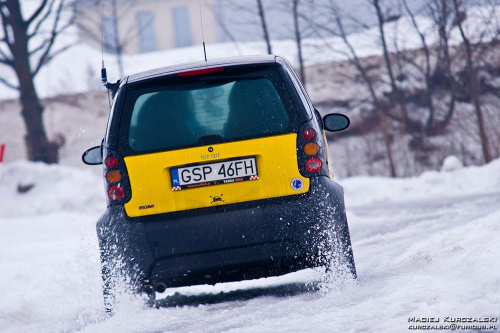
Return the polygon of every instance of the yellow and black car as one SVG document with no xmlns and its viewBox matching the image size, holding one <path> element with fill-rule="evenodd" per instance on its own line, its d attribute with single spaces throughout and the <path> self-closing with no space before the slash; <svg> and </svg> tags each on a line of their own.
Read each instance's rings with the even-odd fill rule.
<svg viewBox="0 0 500 333">
<path fill-rule="evenodd" d="M 333 255 L 346 264 L 352 274 L 356 275 L 345 211 L 342 188 L 334 181 L 330 169 L 329 152 L 324 130 L 337 131 L 348 127 L 350 119 L 340 114 L 330 114 L 322 118 L 314 108 L 306 92 L 289 63 L 277 55 L 220 59 L 164 68 L 125 77 L 117 86 L 105 136 L 101 146 L 92 148 L 84 153 L 83 159 L 86 164 L 103 164 L 108 202 L 108 208 L 97 224 L 105 284 L 105 295 L 109 294 L 114 276 L 113 265 L 124 267 L 136 291 L 161 292 L 170 287 L 249 279 L 282 274 L 310 267 L 329 266 Z"/>
</svg>

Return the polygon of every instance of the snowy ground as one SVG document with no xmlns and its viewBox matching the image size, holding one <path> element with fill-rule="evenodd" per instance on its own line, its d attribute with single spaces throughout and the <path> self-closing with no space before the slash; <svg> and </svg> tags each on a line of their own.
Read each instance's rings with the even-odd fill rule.
<svg viewBox="0 0 500 333">
<path fill-rule="evenodd" d="M 305 332 L 361 331 L 366 332 L 404 332 L 408 330 L 408 316 L 500 316 L 500 243 L 498 237 L 500 230 L 500 159 L 487 165 L 448 172 L 433 172 L 411 179 L 352 178 L 341 181 L 346 191 L 346 202 L 359 278 L 355 281 L 338 279 L 331 283 L 319 283 L 319 272 L 308 270 L 281 277 L 212 286 L 198 286 L 167 291 L 164 306 L 159 309 L 144 308 L 139 300 L 122 300 L 115 316 L 109 319 L 103 314 L 97 241 L 95 234 L 95 221 L 104 208 L 102 180 L 89 170 L 15 162 L 0 166 L 0 332 Z M 16 187 L 35 183 L 34 188 L 20 195 Z"/>
</svg>

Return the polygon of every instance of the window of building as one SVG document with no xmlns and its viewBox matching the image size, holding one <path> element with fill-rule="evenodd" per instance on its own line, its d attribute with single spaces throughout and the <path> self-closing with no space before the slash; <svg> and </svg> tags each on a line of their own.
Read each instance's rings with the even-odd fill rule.
<svg viewBox="0 0 500 333">
<path fill-rule="evenodd" d="M 189 16 L 189 11 L 187 6 L 173 8 L 174 26 L 175 35 L 176 41 L 176 47 L 182 47 L 191 46 L 192 44 L 191 28 Z"/>
<path fill-rule="evenodd" d="M 143 52 L 149 52 L 156 51 L 157 49 L 156 37 L 154 25 L 154 16 L 152 12 L 142 11 L 138 12 L 136 17 L 137 21 L 137 26 L 139 39 L 140 51 Z"/>
</svg>

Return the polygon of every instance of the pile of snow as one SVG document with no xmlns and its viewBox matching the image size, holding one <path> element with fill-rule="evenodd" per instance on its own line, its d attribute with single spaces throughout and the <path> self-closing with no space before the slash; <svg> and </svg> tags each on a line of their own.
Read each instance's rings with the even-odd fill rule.
<svg viewBox="0 0 500 333">
<path fill-rule="evenodd" d="M 0 217 L 33 216 L 55 212 L 70 211 L 104 211 L 105 207 L 104 186 L 102 178 L 97 177 L 89 170 L 83 170 L 57 165 L 49 165 L 42 163 L 33 163 L 22 161 L 18 161 L 4 165 L 0 164 L 0 192 L 2 196 L 0 203 Z"/>
<path fill-rule="evenodd" d="M 379 202 L 399 202 L 411 200 L 428 199 L 444 197 L 450 197 L 462 195 L 483 194 L 489 192 L 498 191 L 500 188 L 500 158 L 484 166 L 472 166 L 465 168 L 457 168 L 458 163 L 452 162 L 444 163 L 443 172 L 433 171 L 428 171 L 417 177 L 407 178 L 403 179 L 399 178 L 392 179 L 384 177 L 365 177 L 367 176 L 347 178 L 340 181 L 341 185 L 344 186 L 346 196 L 350 199 L 347 203 L 348 206 L 354 206 L 378 203 Z"/>
<path fill-rule="evenodd" d="M 106 207 L 102 178 L 95 176 L 92 172 L 58 165 L 48 165 L 40 163 L 15 162 L 0 165 L 0 274 L 2 281 L 0 285 L 0 332 L 72 332 L 98 318 L 103 318 L 99 253 L 95 228 L 95 222 Z"/>
<path fill-rule="evenodd" d="M 455 156 L 453 155 L 449 155 L 451 156 L 446 157 L 442 164 L 441 171 L 447 172 L 450 171 L 454 171 L 463 168 L 463 163 Z"/>
</svg>

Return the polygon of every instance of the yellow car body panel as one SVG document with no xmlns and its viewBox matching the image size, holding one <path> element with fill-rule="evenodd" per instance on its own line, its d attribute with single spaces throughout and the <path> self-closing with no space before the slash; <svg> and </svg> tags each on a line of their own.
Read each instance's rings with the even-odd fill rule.
<svg viewBox="0 0 500 333">
<path fill-rule="evenodd" d="M 297 159 L 296 150 L 297 133 L 288 134 L 240 141 L 140 155 L 124 157 L 130 180 L 132 195 L 131 200 L 125 204 L 125 209 L 128 216 L 135 217 L 223 205 L 301 194 L 309 191 L 309 179 L 302 176 L 299 172 Z M 173 191 L 171 183 L 170 168 L 183 166 L 197 163 L 201 164 L 219 162 L 230 159 L 247 157 L 256 157 L 258 176 L 257 180 L 239 182 Z M 292 189 L 291 183 L 294 178 L 299 178 L 304 182 L 301 190 Z M 213 147 L 213 151 L 208 153 L 208 147 Z M 213 197 L 218 197 L 223 200 L 213 200 Z"/>
</svg>

